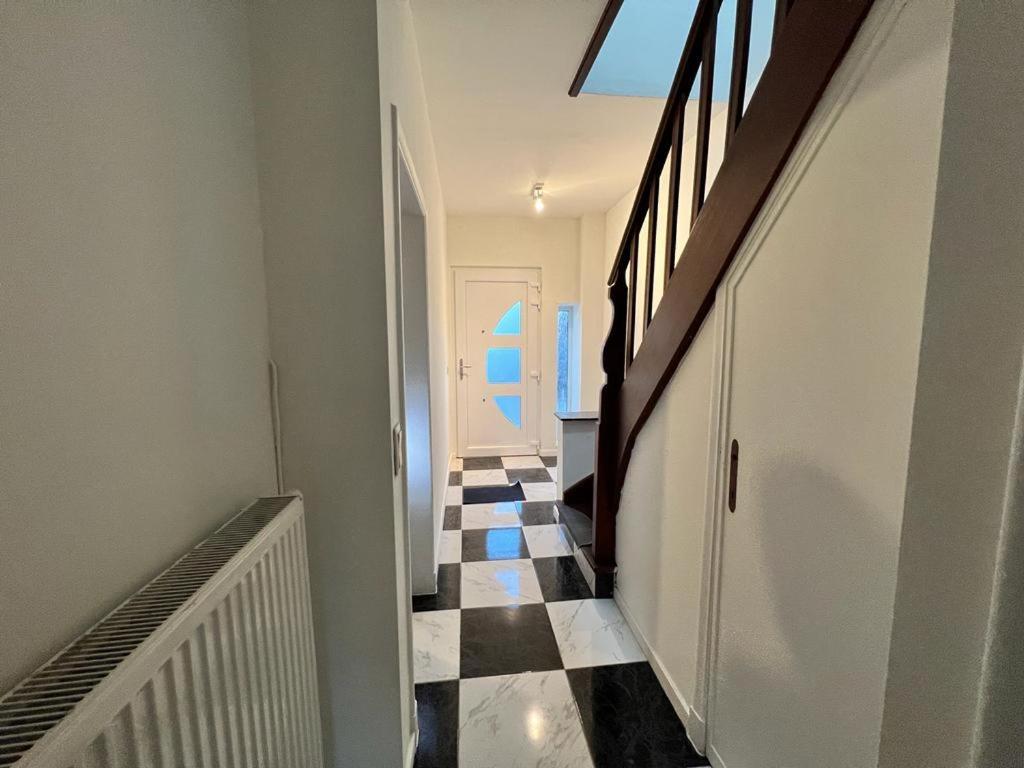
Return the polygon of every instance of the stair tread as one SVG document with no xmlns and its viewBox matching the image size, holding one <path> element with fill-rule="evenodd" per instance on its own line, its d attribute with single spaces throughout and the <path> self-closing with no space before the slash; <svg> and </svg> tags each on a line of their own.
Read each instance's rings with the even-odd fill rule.
<svg viewBox="0 0 1024 768">
<path fill-rule="evenodd" d="M 568 529 L 577 547 L 584 547 L 592 544 L 592 519 L 583 512 L 563 502 L 556 502 L 560 520 Z"/>
</svg>

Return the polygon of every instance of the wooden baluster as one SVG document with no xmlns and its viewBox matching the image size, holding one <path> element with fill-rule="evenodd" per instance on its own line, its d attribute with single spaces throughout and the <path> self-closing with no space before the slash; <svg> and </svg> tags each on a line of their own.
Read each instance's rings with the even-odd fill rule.
<svg viewBox="0 0 1024 768">
<path fill-rule="evenodd" d="M 696 157 L 695 162 L 693 200 L 691 222 L 695 222 L 704 202 L 706 189 L 708 153 L 710 141 L 710 131 L 716 40 L 717 20 L 713 16 L 709 21 L 704 34 L 701 70 L 701 85 L 698 106 L 698 121 L 695 146 Z"/>
<path fill-rule="evenodd" d="M 666 264 L 664 274 L 664 286 L 666 290 L 675 267 L 675 254 L 677 238 L 677 229 L 679 190 L 681 175 L 681 160 L 683 144 L 683 131 L 685 107 L 685 101 L 678 106 L 674 114 L 671 138 L 669 191 L 667 217 L 665 252 Z"/>
<path fill-rule="evenodd" d="M 654 271 L 656 255 L 656 239 L 658 208 L 658 199 L 660 183 L 660 176 L 655 175 L 650 189 L 648 201 L 648 234 L 646 260 L 644 295 L 644 309 L 643 328 L 646 330 L 650 323 L 654 312 L 653 301 L 654 277 Z"/>
<path fill-rule="evenodd" d="M 635 274 L 636 248 L 634 235 L 630 262 L 634 267 L 621 264 L 609 289 L 609 296 L 613 311 L 611 327 L 603 349 L 602 362 L 606 378 L 600 397 L 600 416 L 595 454 L 592 555 L 594 559 L 597 597 L 610 597 L 615 563 L 615 517 L 617 512 L 620 490 L 618 473 L 619 459 L 617 452 L 620 424 L 620 396 L 628 360 L 624 353 L 629 345 L 628 338 L 632 333 L 629 297 L 635 294 L 635 282 L 627 289 L 626 274 L 627 267 Z"/>
<path fill-rule="evenodd" d="M 638 232 L 631 233 L 628 262 L 629 274 L 628 293 L 625 318 L 626 327 L 625 336 L 625 367 L 627 371 L 631 364 L 635 353 L 635 331 L 637 307 L 636 305 L 637 287 L 638 238 Z M 623 269 L 623 279 L 625 279 L 625 273 Z"/>
<path fill-rule="evenodd" d="M 772 38 L 772 48 L 774 49 L 786 18 L 792 6 L 794 0 L 776 0 Z"/>
<path fill-rule="evenodd" d="M 737 0 L 737 8 L 730 90 L 725 139 L 726 150 L 742 118 L 748 69 L 753 0 Z"/>
</svg>

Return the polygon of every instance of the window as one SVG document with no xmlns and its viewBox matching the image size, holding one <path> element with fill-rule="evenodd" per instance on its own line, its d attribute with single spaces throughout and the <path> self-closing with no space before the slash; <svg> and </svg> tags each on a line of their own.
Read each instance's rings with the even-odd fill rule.
<svg viewBox="0 0 1024 768">
<path fill-rule="evenodd" d="M 487 349 L 486 356 L 486 380 L 488 384 L 516 384 L 521 382 L 521 356 L 519 347 L 492 347 Z"/>
<path fill-rule="evenodd" d="M 556 337 L 556 411 L 570 411 L 578 409 L 579 399 L 580 354 L 579 349 L 578 311 L 576 305 L 560 305 L 557 312 Z"/>
</svg>

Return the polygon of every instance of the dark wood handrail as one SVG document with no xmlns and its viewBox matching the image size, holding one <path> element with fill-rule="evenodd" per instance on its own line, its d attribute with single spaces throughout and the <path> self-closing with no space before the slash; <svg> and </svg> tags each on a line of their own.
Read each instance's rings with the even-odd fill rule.
<svg viewBox="0 0 1024 768">
<path fill-rule="evenodd" d="M 722 0 L 701 0 L 609 279 L 613 320 L 602 358 L 608 380 L 601 394 L 601 411 L 595 467 L 593 555 L 597 571 L 610 572 L 614 566 L 615 521 L 621 488 L 636 437 L 693 340 L 714 301 L 715 292 L 874 0 L 778 0 L 771 55 L 745 111 L 743 107 L 753 0 L 739 0 L 723 160 L 710 190 L 704 188 L 708 150 L 713 66 L 700 67 L 713 62 L 717 16 Z M 671 153 L 670 183 L 679 185 L 679 170 L 675 166 L 682 145 L 684 109 L 699 69 L 702 75 L 701 101 L 698 105 L 697 146 L 691 229 L 683 251 L 675 258 L 677 207 L 683 204 L 681 190 L 669 190 L 666 233 L 664 293 L 653 314 L 649 311 L 657 225 L 650 213 L 664 165 Z M 647 261 L 646 286 L 637 286 L 637 262 L 642 255 Z M 638 303 L 643 307 L 641 344 L 635 345 Z M 637 242 L 647 220 L 648 250 L 640 255 Z"/>
</svg>

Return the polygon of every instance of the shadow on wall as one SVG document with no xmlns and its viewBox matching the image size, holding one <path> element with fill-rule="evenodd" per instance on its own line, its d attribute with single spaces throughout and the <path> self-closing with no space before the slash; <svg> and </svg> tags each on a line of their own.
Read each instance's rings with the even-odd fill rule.
<svg viewBox="0 0 1024 768">
<path fill-rule="evenodd" d="M 880 708 L 882 692 L 871 687 L 884 674 L 890 625 L 879 621 L 879 616 L 891 616 L 897 545 L 883 516 L 887 511 L 871 508 L 855 490 L 817 467 L 784 456 L 759 483 L 765 509 L 772 515 L 771 525 L 759 525 L 753 536 L 758 558 L 755 576 L 761 579 L 768 599 L 762 613 L 770 618 L 769 632 L 745 646 L 756 653 L 734 660 L 742 680 L 755 681 L 753 690 L 783 690 L 792 701 L 806 704 L 773 711 L 770 727 L 777 733 L 802 734 L 808 726 L 803 714 L 808 703 L 825 711 L 835 726 L 832 744 L 838 734 L 864 734 L 865 702 L 877 698 Z M 865 754 L 863 739 L 850 738 L 847 755 Z M 820 536 L 824 521 L 829 535 Z"/>
</svg>

